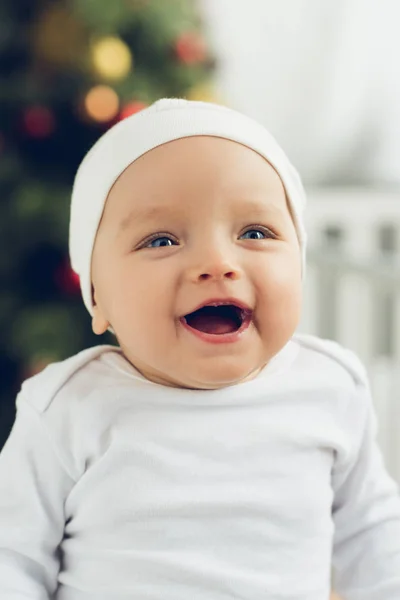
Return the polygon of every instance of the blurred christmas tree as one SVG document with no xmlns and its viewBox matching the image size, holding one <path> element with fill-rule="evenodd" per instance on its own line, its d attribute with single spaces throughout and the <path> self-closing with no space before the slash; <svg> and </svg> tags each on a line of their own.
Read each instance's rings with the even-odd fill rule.
<svg viewBox="0 0 400 600">
<path fill-rule="evenodd" d="M 2 290 L 0 296 L 0 448 L 14 419 L 15 396 L 22 380 L 38 371 L 49 362 L 62 359 L 88 346 L 100 343 L 114 343 L 113 339 L 96 337 L 91 333 L 90 319 L 81 301 L 78 281 L 70 269 L 67 248 L 70 192 L 75 171 L 84 154 L 102 133 L 114 123 L 163 96 L 178 96 L 207 100 L 212 61 L 203 36 L 200 18 L 193 0 L 4 0 L 0 4 L 0 276 Z"/>
</svg>

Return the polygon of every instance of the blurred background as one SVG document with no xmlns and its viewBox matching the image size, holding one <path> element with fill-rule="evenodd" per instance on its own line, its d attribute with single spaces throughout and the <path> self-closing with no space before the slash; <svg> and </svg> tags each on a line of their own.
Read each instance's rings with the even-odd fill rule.
<svg viewBox="0 0 400 600">
<path fill-rule="evenodd" d="M 94 336 L 91 331 L 91 318 L 82 304 L 78 279 L 71 270 L 68 255 L 68 225 L 71 188 L 78 164 L 94 142 L 111 126 L 161 97 L 180 96 L 196 99 L 210 94 L 215 58 L 207 40 L 207 27 L 197 2 L 179 0 L 1 0 L 0 5 L 0 387 L 0 449 L 8 435 L 15 416 L 15 398 L 22 380 L 40 371 L 47 363 L 63 359 L 91 345 L 114 342 L 114 338 Z"/>
<path fill-rule="evenodd" d="M 113 124 L 166 95 L 223 103 L 244 112 L 265 124 L 282 145 L 304 180 L 309 200 L 307 216 L 309 250 L 302 331 L 333 339 L 356 351 L 368 367 L 379 421 L 379 439 L 390 473 L 400 482 L 399 390 L 400 326 L 399 262 L 400 240 L 400 102 L 399 37 L 396 31 L 400 10 L 397 0 L 248 0 L 244 2 L 221 0 L 1 0 L 0 11 L 0 448 L 13 424 L 15 399 L 22 380 L 40 371 L 47 363 L 63 359 L 92 344 L 114 343 L 112 339 L 92 336 L 90 319 L 81 301 L 78 280 L 69 267 L 67 242 L 70 193 L 76 167 L 93 142 Z"/>
<path fill-rule="evenodd" d="M 68 224 L 70 195 L 74 174 L 82 157 L 101 134 L 119 120 L 142 109 L 162 96 L 176 96 L 223 103 L 260 120 L 275 136 L 301 174 L 308 194 L 307 221 L 309 244 L 304 310 L 300 331 L 336 340 L 357 352 L 367 366 L 379 423 L 379 441 L 390 473 L 400 484 L 400 369 L 400 260 L 400 37 L 397 32 L 400 13 L 398 0 L 247 0 L 243 2 L 219 0 L 1 0 L 0 11 L 0 449 L 8 435 L 15 416 L 15 397 L 23 380 L 40 371 L 48 363 L 63 359 L 90 345 L 115 342 L 112 338 L 92 336 L 90 319 L 82 303 L 77 279 L 68 261 Z"/>
</svg>

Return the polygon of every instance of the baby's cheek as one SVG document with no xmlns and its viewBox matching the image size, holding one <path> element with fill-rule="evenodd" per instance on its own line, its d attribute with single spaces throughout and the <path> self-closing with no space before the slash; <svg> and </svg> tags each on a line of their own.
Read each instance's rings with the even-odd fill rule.
<svg viewBox="0 0 400 600">
<path fill-rule="evenodd" d="M 289 278 L 281 277 L 279 281 L 270 282 L 264 289 L 260 299 L 258 314 L 259 314 L 260 326 L 265 333 L 266 338 L 280 340 L 284 343 L 292 336 L 300 320 L 302 300 L 302 292 L 300 283 L 295 277 L 293 280 Z"/>
<path fill-rule="evenodd" d="M 261 273 L 257 276 L 256 285 L 265 303 L 271 306 L 282 302 L 286 303 L 290 303 L 300 296 L 302 284 L 300 271 L 295 263 L 289 266 L 283 260 L 273 264 L 268 264 L 263 276 Z"/>
</svg>

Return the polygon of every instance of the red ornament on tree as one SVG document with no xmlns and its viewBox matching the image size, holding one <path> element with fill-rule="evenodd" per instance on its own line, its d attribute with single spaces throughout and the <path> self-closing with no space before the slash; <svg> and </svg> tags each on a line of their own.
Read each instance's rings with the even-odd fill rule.
<svg viewBox="0 0 400 600">
<path fill-rule="evenodd" d="M 40 138 L 45 138 L 51 135 L 55 129 L 55 118 L 53 112 L 45 106 L 33 106 L 27 109 L 26 109 L 23 115 L 23 125 L 25 130 L 31 137 Z"/>
<path fill-rule="evenodd" d="M 145 103 L 140 101 L 132 101 L 124 106 L 119 115 L 119 120 L 122 120 L 146 108 L 147 108 L 148 104 Z"/>
<path fill-rule="evenodd" d="M 58 287 L 64 292 L 69 295 L 75 295 L 80 293 L 80 279 L 78 275 L 73 271 L 67 259 L 58 269 L 55 274 L 55 280 Z"/>
<path fill-rule="evenodd" d="M 202 36 L 196 32 L 185 32 L 179 36 L 175 43 L 174 50 L 179 61 L 185 64 L 190 65 L 201 63 L 205 61 L 207 57 L 207 46 Z"/>
</svg>

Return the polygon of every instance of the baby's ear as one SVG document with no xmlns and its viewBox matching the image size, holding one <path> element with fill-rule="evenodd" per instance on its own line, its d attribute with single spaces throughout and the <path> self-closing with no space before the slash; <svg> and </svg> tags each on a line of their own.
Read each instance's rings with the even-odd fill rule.
<svg viewBox="0 0 400 600">
<path fill-rule="evenodd" d="M 110 325 L 103 313 L 97 301 L 97 297 L 96 290 L 92 284 L 92 302 L 93 306 L 92 327 L 93 332 L 97 335 L 101 335 L 106 332 Z"/>
</svg>

